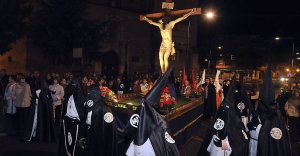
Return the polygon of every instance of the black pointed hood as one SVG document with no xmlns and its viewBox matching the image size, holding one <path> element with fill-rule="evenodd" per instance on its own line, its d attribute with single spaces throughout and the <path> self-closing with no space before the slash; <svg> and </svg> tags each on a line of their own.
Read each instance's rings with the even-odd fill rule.
<svg viewBox="0 0 300 156">
<path fill-rule="evenodd" d="M 244 78 L 244 74 L 242 73 L 240 74 L 239 87 L 239 97 L 237 102 L 239 103 L 241 100 L 245 105 L 246 109 L 249 109 L 249 111 L 251 114 L 254 110 L 254 109 L 251 104 L 251 102 L 249 98 L 245 89 L 245 86 L 243 78 Z"/>
<path fill-rule="evenodd" d="M 84 109 L 85 111 L 84 104 L 84 103 L 86 95 L 86 91 L 83 87 L 79 78 L 73 78 L 70 83 L 65 90 L 65 94 L 64 98 L 67 100 L 65 100 L 63 105 L 64 107 L 63 112 L 64 110 L 63 114 L 65 114 L 67 109 L 69 97 L 73 95 L 74 100 L 78 114 L 81 120 L 85 118 L 85 114 Z"/>
<path fill-rule="evenodd" d="M 239 117 L 234 109 L 235 105 L 236 97 L 237 83 L 236 78 L 236 74 L 232 77 L 232 82 L 228 91 L 227 95 L 220 106 L 216 115 L 213 121 L 214 124 L 210 125 L 209 134 L 205 140 L 203 144 L 199 153 L 199 155 L 210 155 L 207 151 L 209 145 L 214 135 L 219 136 L 220 140 L 224 140 L 227 136 L 228 137 L 229 143 L 232 149 L 232 155 L 245 156 L 249 154 L 248 151 L 249 146 L 248 145 L 248 141 L 246 137 L 245 128 L 242 122 L 240 117 Z M 223 123 L 223 126 L 219 126 L 221 125 L 218 123 Z"/>
<path fill-rule="evenodd" d="M 232 79 L 232 82 L 229 89 L 227 94 L 223 102 L 222 101 L 222 105 L 225 105 L 233 107 L 235 102 L 235 95 L 237 87 L 236 76 L 236 75 L 235 73 Z"/>
<path fill-rule="evenodd" d="M 272 75 L 271 70 L 273 69 L 269 66 L 267 70 L 264 75 L 264 80 L 262 88 L 260 91 L 258 109 L 258 113 L 262 122 L 262 126 L 259 133 L 257 149 L 257 155 L 262 156 L 268 156 L 272 155 L 281 156 L 291 156 L 291 149 L 289 136 L 286 123 L 277 107 L 277 104 L 275 100 L 275 88 L 272 82 Z"/>
<path fill-rule="evenodd" d="M 239 89 L 236 80 L 236 74 L 235 74 L 232 81 L 232 84 L 229 89 L 227 98 L 230 105 L 230 107 L 227 113 L 227 127 L 226 129 L 229 142 L 230 145 L 232 149 L 232 151 L 231 155 L 243 156 L 247 156 L 249 153 L 248 151 L 249 147 L 248 143 L 248 138 L 246 132 L 245 127 L 240 117 L 235 110 L 236 103 L 237 97 L 240 93 L 241 91 L 236 92 Z M 242 86 L 240 82 L 239 86 Z"/>
<path fill-rule="evenodd" d="M 264 74 L 263 86 L 262 87 L 260 91 L 259 98 L 258 112 L 261 116 L 264 113 L 269 112 L 272 110 L 272 106 L 276 105 L 275 104 L 275 91 L 274 86 L 272 82 L 272 68 L 270 65 L 267 70 Z"/>
<path fill-rule="evenodd" d="M 157 82 L 154 86 L 142 100 L 141 99 L 140 105 L 141 105 L 139 113 L 140 118 L 136 135 L 134 139 L 134 144 L 139 146 L 144 144 L 150 136 L 155 127 L 159 126 L 165 128 L 163 129 L 168 129 L 165 121 L 163 118 L 153 107 L 157 105 L 159 101 L 161 96 L 161 92 L 162 92 L 164 87 L 166 86 L 167 82 L 172 70 L 173 70 L 174 66 L 171 66 L 168 70 Z"/>
<path fill-rule="evenodd" d="M 166 85 L 167 85 L 168 80 L 172 71 L 174 67 L 174 65 L 172 65 L 166 72 L 157 82 L 153 87 L 146 95 L 144 98 L 148 103 L 152 105 L 157 103 L 161 96 L 161 93 Z"/>
<path fill-rule="evenodd" d="M 229 118 L 228 116 L 228 112 L 234 109 L 231 108 L 234 108 L 235 104 L 236 94 L 235 96 L 237 84 L 236 79 L 236 73 L 233 77 L 232 82 L 228 91 L 228 93 L 225 98 L 222 102 L 215 116 L 214 121 L 214 122 L 217 121 L 218 118 L 222 118 L 222 120 L 226 123 L 228 123 Z"/>
</svg>

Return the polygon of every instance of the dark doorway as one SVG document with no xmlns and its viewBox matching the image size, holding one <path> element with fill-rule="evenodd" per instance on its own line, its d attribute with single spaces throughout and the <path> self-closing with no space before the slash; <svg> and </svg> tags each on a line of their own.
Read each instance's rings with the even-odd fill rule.
<svg viewBox="0 0 300 156">
<path fill-rule="evenodd" d="M 116 77 L 119 73 L 120 59 L 118 55 L 115 51 L 109 51 L 105 53 L 104 52 L 102 59 L 102 74 L 103 74 L 109 77 L 113 76 Z"/>
</svg>

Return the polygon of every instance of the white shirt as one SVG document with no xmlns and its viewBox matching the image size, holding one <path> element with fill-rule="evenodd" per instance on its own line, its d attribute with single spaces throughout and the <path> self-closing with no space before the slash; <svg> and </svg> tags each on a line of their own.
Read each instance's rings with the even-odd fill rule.
<svg viewBox="0 0 300 156">
<path fill-rule="evenodd" d="M 212 138 L 210 143 L 207 149 L 207 150 L 210 154 L 210 156 L 230 156 L 230 155 L 232 151 L 232 150 L 229 143 L 228 138 L 227 136 L 223 141 L 222 139 L 222 143 L 227 144 L 227 148 L 229 149 L 222 149 L 222 147 L 220 147 L 216 146 L 214 142 L 213 143 L 213 138 Z"/>
<path fill-rule="evenodd" d="M 53 104 L 54 106 L 61 105 L 62 103 L 62 99 L 64 96 L 64 89 L 61 85 L 57 84 L 55 85 L 50 85 L 49 88 L 50 90 L 55 92 L 55 94 L 51 94 L 53 100 Z"/>
<path fill-rule="evenodd" d="M 86 124 L 91 125 L 91 123 L 92 111 L 89 111 L 87 115 Z"/>
<path fill-rule="evenodd" d="M 67 111 L 65 116 L 70 117 L 68 118 L 76 119 L 80 120 L 76 107 L 73 95 L 71 95 L 68 101 L 67 107 Z"/>
<path fill-rule="evenodd" d="M 249 132 L 250 136 L 251 140 L 250 138 L 249 149 L 249 156 L 255 156 L 257 155 L 257 151 L 258 139 L 260 130 L 262 126 L 262 124 L 259 124 L 255 130 L 252 130 Z"/>
<path fill-rule="evenodd" d="M 147 90 L 148 84 L 147 83 L 145 84 L 141 83 L 143 84 L 140 84 L 142 94 L 143 93 Z"/>
<path fill-rule="evenodd" d="M 128 149 L 127 150 L 126 155 L 129 156 L 156 156 L 155 152 L 151 143 L 149 139 L 149 137 L 146 142 L 142 145 L 140 146 L 134 145 L 134 144 L 132 141 Z"/>
</svg>

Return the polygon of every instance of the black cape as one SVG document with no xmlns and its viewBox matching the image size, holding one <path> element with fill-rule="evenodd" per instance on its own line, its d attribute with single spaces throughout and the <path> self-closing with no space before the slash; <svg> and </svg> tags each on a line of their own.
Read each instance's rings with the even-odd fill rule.
<svg viewBox="0 0 300 156">
<path fill-rule="evenodd" d="M 118 152 L 120 155 L 126 153 L 127 150 L 131 143 L 134 138 L 135 134 L 136 134 L 139 120 L 139 113 L 141 108 L 139 105 L 136 110 L 134 112 L 128 119 L 126 122 L 127 122 L 124 128 L 117 131 L 118 133 Z"/>
<path fill-rule="evenodd" d="M 37 110 L 37 115 L 36 119 L 37 119 L 36 131 L 36 135 L 33 139 L 40 142 L 55 142 L 55 135 L 53 121 L 53 117 L 52 100 L 48 87 L 45 81 L 41 81 L 40 88 L 41 91 L 38 97 L 36 93 L 37 92 L 34 92 L 30 108 L 30 113 L 24 135 L 24 140 L 29 141 L 33 140 L 32 132 L 34 123 L 35 113 Z M 37 106 L 36 102 L 38 102 Z"/>
<path fill-rule="evenodd" d="M 207 88 L 207 95 L 205 95 L 204 102 L 204 119 L 208 119 L 213 116 L 214 116 L 217 110 L 216 105 L 216 90 L 214 85 L 212 84 L 207 84 L 209 85 L 204 85 L 204 88 L 208 87 Z"/>
<path fill-rule="evenodd" d="M 236 93 L 235 108 L 237 112 L 241 117 L 245 117 L 248 118 L 248 123 L 250 120 L 250 119 L 255 112 L 254 108 L 253 107 L 245 89 L 245 85 L 243 79 L 243 75 L 241 72 L 240 76 L 240 80 L 237 87 L 238 87 Z M 246 122 L 245 124 L 247 124 Z"/>
<path fill-rule="evenodd" d="M 207 149 L 214 135 L 218 136 L 220 140 L 220 141 L 216 141 L 212 142 L 217 146 L 219 147 L 221 146 L 221 140 L 224 140 L 227 136 L 232 151 L 231 155 L 234 156 L 248 156 L 249 154 L 249 140 L 244 126 L 239 115 L 237 113 L 234 107 L 235 107 L 235 91 L 237 88 L 236 78 L 234 77 L 226 98 L 224 99 L 213 120 L 213 125 L 212 123 L 209 127 L 208 134 L 203 143 L 198 154 L 200 156 L 208 156 L 210 155 Z M 216 127 L 216 123 L 221 121 L 221 122 L 224 122 L 224 125 L 218 128 Z"/>
<path fill-rule="evenodd" d="M 85 112 L 85 108 L 84 103 L 86 96 L 86 88 L 83 86 L 78 78 L 74 78 L 66 88 L 65 91 L 64 99 L 66 99 L 63 102 L 63 107 L 62 116 L 64 117 L 66 113 L 67 109 L 68 103 L 69 98 L 73 95 L 77 111 L 80 119 L 85 119 L 86 115 Z"/>
<path fill-rule="evenodd" d="M 264 79 L 263 86 L 260 92 L 258 109 L 258 113 L 260 116 L 262 124 L 260 131 L 258 140 L 257 155 L 260 156 L 291 156 L 291 150 L 288 132 L 286 128 L 286 124 L 283 120 L 281 113 L 278 108 L 278 104 L 275 100 L 275 90 L 272 81 L 272 77 L 271 68 L 270 66 L 264 75 Z"/>
<path fill-rule="evenodd" d="M 133 141 L 134 145 L 138 146 L 142 145 L 149 139 L 155 152 L 156 156 L 179 156 L 179 152 L 175 143 L 175 140 L 171 137 L 167 124 L 162 115 L 158 113 L 154 107 L 159 105 L 159 100 L 163 89 L 167 84 L 168 79 L 174 67 L 175 66 L 171 66 L 168 70 L 158 81 L 155 85 L 141 101 L 140 104 L 141 105 L 140 110 L 138 114 L 139 116 L 139 120 L 136 133 Z"/>
<path fill-rule="evenodd" d="M 85 103 L 87 115 L 90 111 L 92 113 L 91 118 L 91 122 L 88 124 L 87 129 L 87 156 L 101 156 L 99 155 L 108 156 L 117 156 L 117 132 L 116 128 L 115 119 L 110 109 L 104 101 L 98 88 L 93 88 L 89 90 L 88 89 L 87 96 Z M 89 118 L 88 116 L 87 119 Z"/>
<path fill-rule="evenodd" d="M 86 149 L 84 145 L 83 145 L 86 138 L 86 123 L 85 125 L 86 117 L 86 110 L 84 104 L 86 96 L 86 91 L 82 85 L 79 79 L 75 78 L 74 78 L 65 90 L 64 102 L 63 103 L 63 121 L 61 126 L 61 130 L 59 139 L 58 152 L 58 156 L 68 156 L 68 152 L 72 154 L 74 151 L 74 155 L 79 156 L 85 156 L 86 154 Z M 68 104 L 69 98 L 73 95 L 74 100 L 76 109 L 80 120 L 74 120 L 69 118 L 65 116 L 67 111 Z M 71 135 L 68 134 L 70 133 Z"/>
</svg>

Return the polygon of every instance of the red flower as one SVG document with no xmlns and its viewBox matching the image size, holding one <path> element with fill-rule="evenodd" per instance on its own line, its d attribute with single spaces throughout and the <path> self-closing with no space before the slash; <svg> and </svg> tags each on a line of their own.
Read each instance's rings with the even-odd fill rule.
<svg viewBox="0 0 300 156">
<path fill-rule="evenodd" d="M 162 93 L 169 93 L 169 88 L 167 87 L 165 87 Z"/>
<path fill-rule="evenodd" d="M 170 95 L 169 92 L 169 88 L 167 87 L 165 87 L 162 93 L 160 101 L 160 107 L 164 107 L 162 106 L 167 105 L 176 104 L 176 102 L 175 98 Z"/>
</svg>

